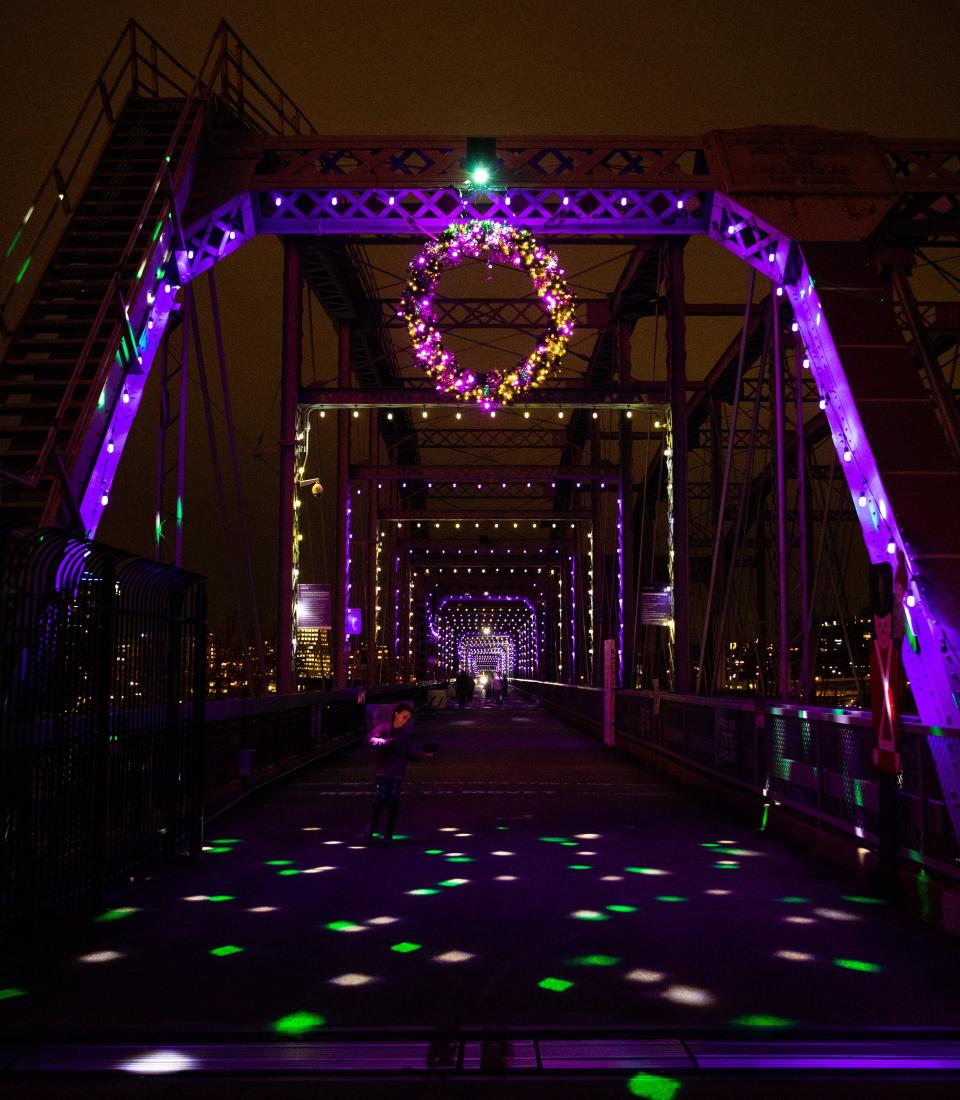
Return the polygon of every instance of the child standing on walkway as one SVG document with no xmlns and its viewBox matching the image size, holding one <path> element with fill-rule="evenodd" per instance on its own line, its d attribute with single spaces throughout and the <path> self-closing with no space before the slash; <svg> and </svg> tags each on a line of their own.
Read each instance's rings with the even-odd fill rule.
<svg viewBox="0 0 960 1100">
<path fill-rule="evenodd" d="M 381 815 L 386 809 L 386 821 L 383 836 L 384 843 L 391 844 L 399 808 L 399 799 L 406 772 L 406 760 L 420 758 L 410 752 L 409 733 L 405 728 L 413 713 L 410 704 L 402 703 L 396 706 L 390 723 L 380 723 L 374 729 L 368 742 L 376 748 L 374 787 L 375 797 L 373 805 L 371 823 L 365 839 L 372 840 L 378 829 Z"/>
</svg>

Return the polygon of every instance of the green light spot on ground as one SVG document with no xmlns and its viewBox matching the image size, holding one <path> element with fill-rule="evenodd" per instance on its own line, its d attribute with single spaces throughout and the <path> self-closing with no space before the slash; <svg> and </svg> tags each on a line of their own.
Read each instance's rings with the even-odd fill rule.
<svg viewBox="0 0 960 1100">
<path fill-rule="evenodd" d="M 611 967 L 620 963 L 621 959 L 618 957 L 597 954 L 572 958 L 568 961 L 569 965 L 580 966 L 605 967 Z"/>
<path fill-rule="evenodd" d="M 504 825 L 500 825 L 496 827 L 498 831 L 508 831 L 510 827 Z"/>
<path fill-rule="evenodd" d="M 834 964 L 838 967 L 849 970 L 868 973 L 877 973 L 881 972 L 883 968 L 877 964 L 859 960 L 838 958 L 833 960 Z"/>
<path fill-rule="evenodd" d="M 552 991 L 561 992 L 566 990 L 572 987 L 573 983 L 565 980 L 553 978 L 546 978 L 539 982 L 538 986 L 543 989 Z"/>
<path fill-rule="evenodd" d="M 561 843 L 565 842 L 568 838 L 562 837 L 545 836 L 537 838 L 541 841 L 547 843 Z"/>
<path fill-rule="evenodd" d="M 769 804 L 765 804 L 763 808 L 762 821 L 761 819 L 760 831 L 765 831 L 767 826 L 769 811 Z"/>
<path fill-rule="evenodd" d="M 735 863 L 715 863 L 711 866 L 715 869 L 730 871 L 739 870 L 739 865 Z"/>
<path fill-rule="evenodd" d="M 799 896 L 785 896 L 778 899 L 780 902 L 788 904 L 809 904 L 811 899 Z"/>
<path fill-rule="evenodd" d="M 343 931 L 352 930 L 358 926 L 354 922 L 345 920 L 338 920 L 325 925 L 326 929 L 334 931 Z"/>
<path fill-rule="evenodd" d="M 789 1027 L 793 1025 L 794 1021 L 772 1015 L 760 1014 L 753 1014 L 739 1017 L 730 1022 L 737 1026 L 759 1028 L 778 1028 Z"/>
<path fill-rule="evenodd" d="M 628 1090 L 632 1096 L 643 1098 L 647 1100 L 673 1100 L 681 1086 L 681 1082 L 673 1079 L 644 1072 L 640 1072 L 631 1077 L 627 1084 Z"/>
<path fill-rule="evenodd" d="M 391 946 L 390 950 L 397 953 L 406 954 L 420 950 L 423 945 L 405 941 L 392 946 Z"/>
<path fill-rule="evenodd" d="M 232 851 L 232 848 L 225 846 L 210 846 L 203 849 L 203 854 L 215 854 L 228 852 Z"/>
<path fill-rule="evenodd" d="M 463 856 L 459 856 L 457 857 L 446 857 L 448 862 L 457 863 L 461 863 L 472 862 L 474 861 L 473 857 Z"/>
<path fill-rule="evenodd" d="M 426 896 L 438 894 L 440 892 L 436 889 L 430 888 L 419 888 L 409 891 L 409 894 L 413 896 Z"/>
<path fill-rule="evenodd" d="M 7 987 L 9 988 L 0 989 L 0 1001 L 14 998 L 26 995 L 26 991 L 15 987 Z"/>
<path fill-rule="evenodd" d="M 643 875 L 657 875 L 661 873 L 658 869 L 643 867 L 634 867 L 630 866 L 623 869 L 629 873 Z"/>
<path fill-rule="evenodd" d="M 287 1035 L 301 1035 L 316 1028 L 324 1026 L 326 1022 L 324 1017 L 305 1011 L 299 1011 L 280 1018 L 271 1025 L 272 1030 Z"/>
<path fill-rule="evenodd" d="M 464 880 L 456 879 L 449 880 L 445 880 L 438 883 L 439 886 L 448 887 L 454 887 L 459 886 L 464 884 Z"/>
<path fill-rule="evenodd" d="M 668 895 L 661 895 L 656 897 L 656 900 L 668 903 L 675 903 L 686 902 L 688 899 L 682 896 Z"/>
<path fill-rule="evenodd" d="M 288 868 L 278 872 L 278 876 L 288 876 L 297 875 L 301 873 L 300 869 Z"/>
<path fill-rule="evenodd" d="M 222 902 L 227 901 L 234 900 L 234 897 L 230 895 L 215 895 L 213 896 L 208 896 L 208 900 L 212 902 Z"/>
<path fill-rule="evenodd" d="M 275 860 L 265 861 L 265 864 L 269 866 L 287 866 L 291 865 L 294 861 L 287 859 L 273 859 Z"/>
<path fill-rule="evenodd" d="M 234 945 L 225 945 L 211 950 L 209 953 L 215 956 L 222 957 L 228 956 L 240 953 L 244 951 L 244 948 Z"/>
<path fill-rule="evenodd" d="M 606 907 L 608 911 L 619 913 L 631 913 L 637 911 L 636 907 L 628 905 L 616 904 L 612 904 L 607 906 Z"/>
<path fill-rule="evenodd" d="M 575 847 L 579 846 L 578 842 L 570 840 L 564 840 L 560 842 L 560 846 Z"/>
<path fill-rule="evenodd" d="M 888 903 L 884 899 L 866 896 L 848 895 L 841 895 L 842 900 L 854 903 L 866 905 L 884 905 Z"/>
<path fill-rule="evenodd" d="M 95 918 L 97 922 L 102 923 L 111 922 L 123 919 L 140 910 L 132 907 L 123 907 L 109 910 Z"/>
<path fill-rule="evenodd" d="M 236 844 L 241 842 L 240 838 L 223 838 L 214 840 L 210 843 L 218 845 L 227 845 Z"/>
<path fill-rule="evenodd" d="M 579 864 L 575 865 L 568 865 L 568 869 L 577 870 L 586 870 L 591 869 L 591 865 L 586 865 Z"/>
<path fill-rule="evenodd" d="M 443 850 L 439 849 L 428 849 L 430 850 L 425 850 L 425 854 L 429 854 L 434 855 L 439 854 L 443 854 Z"/>
</svg>

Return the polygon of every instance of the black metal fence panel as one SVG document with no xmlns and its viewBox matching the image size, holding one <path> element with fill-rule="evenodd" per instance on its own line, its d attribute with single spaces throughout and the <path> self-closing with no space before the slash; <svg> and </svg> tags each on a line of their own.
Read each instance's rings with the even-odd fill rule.
<svg viewBox="0 0 960 1100">
<path fill-rule="evenodd" d="M 0 644 L 0 922 L 11 923 L 96 900 L 107 886 L 157 856 L 199 851 L 202 821 L 205 594 L 203 578 L 48 528 L 27 539 L 6 541 L 1 547 Z"/>
</svg>

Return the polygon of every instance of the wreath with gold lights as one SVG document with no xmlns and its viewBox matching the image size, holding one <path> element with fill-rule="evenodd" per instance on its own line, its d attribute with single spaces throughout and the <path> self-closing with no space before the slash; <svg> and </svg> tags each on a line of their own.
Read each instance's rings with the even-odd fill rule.
<svg viewBox="0 0 960 1100">
<path fill-rule="evenodd" d="M 574 328 L 575 299 L 563 278 L 564 272 L 555 253 L 539 244 L 529 231 L 486 219 L 453 223 L 420 251 L 410 264 L 407 285 L 400 302 L 399 316 L 406 320 L 416 362 L 435 382 L 437 390 L 461 400 L 476 400 L 485 409 L 497 408 L 547 381 L 565 354 Z M 433 299 L 441 273 L 471 258 L 527 272 L 547 316 L 546 327 L 532 352 L 511 368 L 482 374 L 458 367 L 454 354 L 443 347 L 441 332 L 437 326 Z"/>
</svg>

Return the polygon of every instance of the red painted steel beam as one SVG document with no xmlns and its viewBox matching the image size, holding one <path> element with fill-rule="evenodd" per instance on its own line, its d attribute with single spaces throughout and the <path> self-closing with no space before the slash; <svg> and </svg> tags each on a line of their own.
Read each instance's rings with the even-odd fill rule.
<svg viewBox="0 0 960 1100">
<path fill-rule="evenodd" d="M 522 465 L 510 466 L 418 466 L 412 467 L 384 466 L 367 463 L 357 463 L 351 469 L 352 479 L 380 481 L 417 480 L 445 484 L 464 482 L 487 484 L 513 480 L 525 482 L 553 482 L 559 480 L 585 481 L 592 480 L 612 480 L 617 475 L 612 471 L 597 471 L 590 467 L 566 467 Z"/>
</svg>

